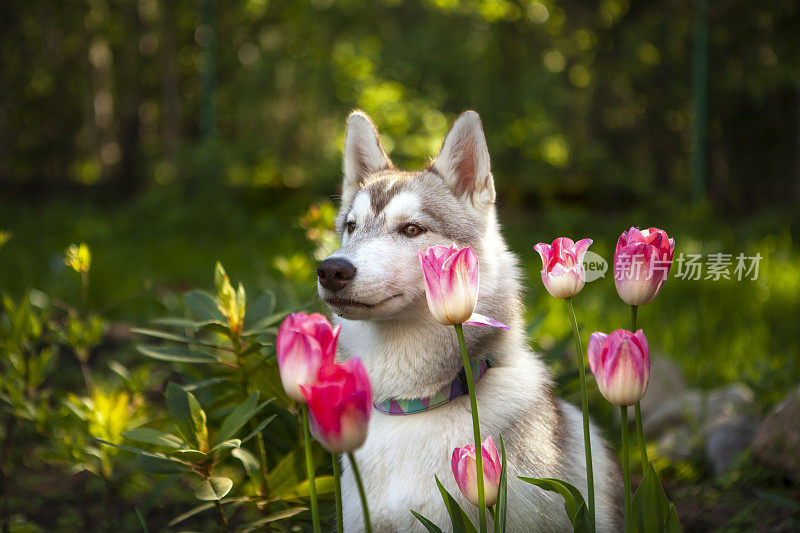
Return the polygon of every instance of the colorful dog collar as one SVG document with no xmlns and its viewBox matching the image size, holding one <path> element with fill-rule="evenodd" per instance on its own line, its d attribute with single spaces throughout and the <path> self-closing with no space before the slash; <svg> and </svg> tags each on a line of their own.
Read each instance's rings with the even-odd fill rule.
<svg viewBox="0 0 800 533">
<path fill-rule="evenodd" d="M 390 398 L 382 402 L 374 402 L 375 409 L 389 415 L 409 415 L 426 411 L 442 405 L 468 392 L 465 370 L 462 368 L 457 377 L 449 384 L 443 387 L 436 393 L 430 397 L 407 399 Z M 480 379 L 492 365 L 492 358 L 489 354 L 486 359 L 474 360 L 470 362 L 474 384 Z"/>
</svg>

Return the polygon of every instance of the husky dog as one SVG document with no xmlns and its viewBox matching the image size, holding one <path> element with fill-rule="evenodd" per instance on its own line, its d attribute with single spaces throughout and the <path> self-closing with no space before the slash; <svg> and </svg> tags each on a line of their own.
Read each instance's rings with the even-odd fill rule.
<svg viewBox="0 0 800 533">
<path fill-rule="evenodd" d="M 476 312 L 502 321 L 512 329 L 464 327 L 470 358 L 492 357 L 494 363 L 475 384 L 483 438 L 503 436 L 507 456 L 508 480 L 507 529 L 516 532 L 572 531 L 562 497 L 521 481 L 516 476 L 549 477 L 566 480 L 586 494 L 586 472 L 581 412 L 573 406 L 553 396 L 549 370 L 527 346 L 522 314 L 520 272 L 500 233 L 495 210 L 495 193 L 487 145 L 478 113 L 469 110 L 460 115 L 450 129 L 435 160 L 421 171 L 398 171 L 386 154 L 374 125 L 364 112 L 356 111 L 349 116 L 346 132 L 341 206 L 336 223 L 342 246 L 318 266 L 318 292 L 340 323 L 339 358 L 360 357 L 369 373 L 375 404 L 389 400 L 428 398 L 449 385 L 463 369 L 455 329 L 435 322 L 427 307 L 424 284 L 418 254 L 433 245 L 471 246 L 479 257 L 480 287 Z M 434 479 L 434 473 L 477 525 L 478 510 L 463 497 L 451 473 L 452 450 L 474 442 L 469 397 L 465 394 L 435 408 L 401 416 L 373 410 L 366 443 L 355 453 L 367 494 L 374 531 L 383 532 L 424 531 L 411 509 L 445 528 L 450 522 Z M 614 457 L 596 428 L 591 431 L 598 531 L 621 531 L 621 479 Z M 344 460 L 342 485 L 345 531 L 363 530 L 362 513 L 351 467 Z"/>
</svg>

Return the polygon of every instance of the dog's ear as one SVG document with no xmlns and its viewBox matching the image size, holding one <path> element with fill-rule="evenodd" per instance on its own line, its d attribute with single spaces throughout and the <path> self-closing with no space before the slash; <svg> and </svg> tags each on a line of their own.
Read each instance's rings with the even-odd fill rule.
<svg viewBox="0 0 800 533">
<path fill-rule="evenodd" d="M 479 114 L 473 111 L 465 111 L 456 120 L 445 138 L 440 152 L 431 167 L 442 176 L 457 196 L 470 199 L 475 207 L 488 206 L 495 202 L 495 191 L 491 174 L 489 153 Z"/>
<path fill-rule="evenodd" d="M 386 153 L 381 143 L 378 131 L 368 116 L 357 109 L 349 117 L 347 122 L 343 164 L 344 178 L 342 189 L 342 206 L 348 205 L 357 192 L 362 181 L 372 174 L 382 170 L 394 168 L 393 164 Z"/>
</svg>

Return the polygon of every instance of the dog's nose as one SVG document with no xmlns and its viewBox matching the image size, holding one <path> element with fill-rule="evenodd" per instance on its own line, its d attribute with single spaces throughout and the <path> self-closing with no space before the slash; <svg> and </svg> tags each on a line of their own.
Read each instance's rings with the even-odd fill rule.
<svg viewBox="0 0 800 533">
<path fill-rule="evenodd" d="M 352 263 L 345 259 L 341 258 L 328 258 L 323 261 L 317 269 L 317 274 L 321 285 L 325 288 L 332 291 L 338 291 L 347 285 L 351 279 L 353 279 L 356 273 L 356 268 Z"/>
</svg>

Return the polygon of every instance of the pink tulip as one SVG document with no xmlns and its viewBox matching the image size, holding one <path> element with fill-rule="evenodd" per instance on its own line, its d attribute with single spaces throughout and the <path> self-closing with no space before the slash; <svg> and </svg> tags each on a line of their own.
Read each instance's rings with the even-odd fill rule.
<svg viewBox="0 0 800 533">
<path fill-rule="evenodd" d="M 278 331 L 276 344 L 277 358 L 281 380 L 286 393 L 294 400 L 302 402 L 304 398 L 300 391 L 299 386 L 313 383 L 321 366 L 334 360 L 340 326 L 333 327 L 325 317 L 318 313 L 306 314 L 301 312 L 289 315 L 282 323 Z"/>
<path fill-rule="evenodd" d="M 618 406 L 630 406 L 641 400 L 647 389 L 650 373 L 650 363 L 648 343 L 642 330 L 638 330 L 635 334 L 627 330 L 619 329 L 608 335 L 600 332 L 593 333 L 590 338 L 588 348 L 588 359 L 591 370 L 595 377 L 601 394 L 611 403 Z"/>
<path fill-rule="evenodd" d="M 316 382 L 310 385 L 301 385 L 300 389 L 309 407 L 311 431 L 317 440 L 328 450 L 333 453 L 351 452 L 360 447 L 366 439 L 369 419 L 373 408 L 371 386 L 365 369 L 359 358 L 352 358 L 341 364 L 329 363 L 319 369 Z"/>
<path fill-rule="evenodd" d="M 449 246 L 434 246 L 419 254 L 419 258 L 425 282 L 426 294 L 429 309 L 434 318 L 440 323 L 447 326 L 461 324 L 498 327 L 504 329 L 510 328 L 496 320 L 474 312 L 477 302 L 479 283 L 479 268 L 477 256 L 471 246 L 459 249 L 453 244 Z"/>
<path fill-rule="evenodd" d="M 551 295 L 557 298 L 569 298 L 580 292 L 585 283 L 586 276 L 583 264 L 583 259 L 588 247 L 593 243 L 592 239 L 586 238 L 575 243 L 570 239 L 565 237 L 555 238 L 551 245 L 540 243 L 533 247 L 540 254 L 543 264 L 541 275 L 544 286 Z"/>
<path fill-rule="evenodd" d="M 614 278 L 618 294 L 624 302 L 630 305 L 640 306 L 651 302 L 658 296 L 667 277 L 672 261 L 675 243 L 664 231 L 657 228 L 651 228 L 640 231 L 632 226 L 629 231 L 622 233 L 617 243 L 614 256 Z"/>
<path fill-rule="evenodd" d="M 479 506 L 476 467 L 475 444 L 468 444 L 463 447 L 454 449 L 452 456 L 451 465 L 455 479 L 462 493 L 473 505 Z M 502 463 L 494 443 L 490 436 L 482 444 L 482 455 L 484 479 L 484 489 L 486 507 L 493 506 L 496 502 L 502 467 Z"/>
</svg>

